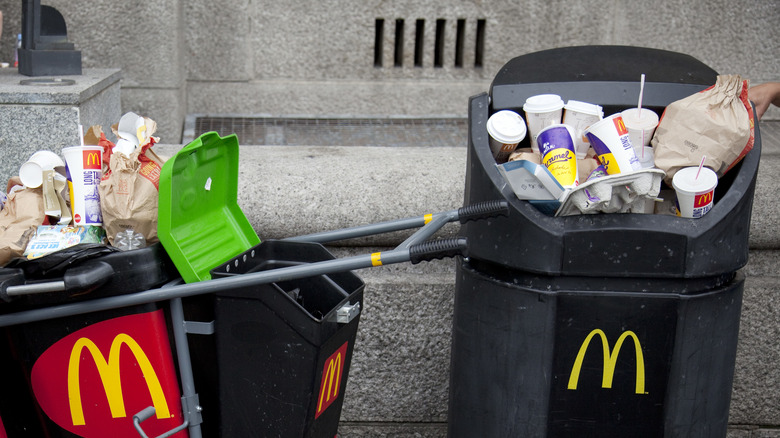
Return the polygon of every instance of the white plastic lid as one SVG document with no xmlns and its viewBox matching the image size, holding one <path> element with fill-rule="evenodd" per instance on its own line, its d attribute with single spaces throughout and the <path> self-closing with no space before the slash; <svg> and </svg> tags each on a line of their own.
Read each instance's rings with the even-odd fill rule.
<svg viewBox="0 0 780 438">
<path fill-rule="evenodd" d="M 543 113 L 550 112 L 562 109 L 564 107 L 564 103 L 562 99 L 559 95 L 551 94 L 542 94 L 529 97 L 523 106 L 523 110 L 527 112 Z"/>
<path fill-rule="evenodd" d="M 656 127 L 659 122 L 659 118 L 658 114 L 651 110 L 643 107 L 640 113 L 639 108 L 630 108 L 623 111 L 621 114 L 625 124 L 629 127 L 637 129 L 651 129 Z"/>
<path fill-rule="evenodd" d="M 570 110 L 593 115 L 603 118 L 603 110 L 601 106 L 594 104 L 573 100 L 568 100 L 564 107 L 566 110 Z"/>
<path fill-rule="evenodd" d="M 674 175 L 672 182 L 674 189 L 692 193 L 705 192 L 714 189 L 717 185 L 718 180 L 717 175 L 714 171 L 707 167 L 703 167 L 700 173 L 697 165 L 696 167 L 688 167 L 681 169 Z M 698 178 L 695 177 L 699 173 Z"/>
<path fill-rule="evenodd" d="M 32 162 L 28 161 L 23 163 L 19 170 L 19 176 L 24 186 L 31 188 L 36 188 L 41 186 L 43 179 L 42 174 L 43 170 L 39 164 Z"/>
<path fill-rule="evenodd" d="M 495 113 L 489 118 L 486 125 L 489 135 L 496 140 L 505 144 L 510 144 L 519 143 L 526 136 L 527 130 L 526 124 L 520 115 L 513 111 L 507 110 L 503 110 Z"/>
</svg>

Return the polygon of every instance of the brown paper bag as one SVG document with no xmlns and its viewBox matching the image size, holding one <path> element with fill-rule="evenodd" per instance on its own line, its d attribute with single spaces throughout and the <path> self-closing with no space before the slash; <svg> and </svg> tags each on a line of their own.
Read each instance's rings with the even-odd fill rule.
<svg viewBox="0 0 780 438">
<path fill-rule="evenodd" d="M 655 166 L 667 172 L 665 180 L 669 186 L 673 176 L 680 168 L 700 165 L 702 157 L 706 156 L 704 165 L 711 168 L 721 177 L 744 157 L 754 146 L 754 118 L 752 109 L 747 96 L 749 81 L 743 79 L 738 75 L 722 75 L 717 77 L 716 84 L 707 89 L 683 99 L 673 102 L 665 109 L 651 143 L 654 150 Z"/>
<path fill-rule="evenodd" d="M 40 187 L 35 189 L 25 188 L 21 190 L 12 191 L 9 195 L 0 214 L 0 266 L 4 265 L 13 258 L 22 256 L 30 240 L 34 236 L 38 226 L 42 225 L 45 217 L 44 213 L 42 189 Z"/>
<path fill-rule="evenodd" d="M 109 242 L 114 245 L 114 238 L 119 232 L 131 229 L 135 232 L 143 235 L 148 245 L 159 240 L 157 236 L 158 196 L 159 180 L 162 162 L 157 156 L 151 153 L 150 148 L 154 144 L 153 140 L 128 157 L 121 153 L 112 153 L 109 172 L 104 176 L 99 186 L 103 223 Z"/>
</svg>

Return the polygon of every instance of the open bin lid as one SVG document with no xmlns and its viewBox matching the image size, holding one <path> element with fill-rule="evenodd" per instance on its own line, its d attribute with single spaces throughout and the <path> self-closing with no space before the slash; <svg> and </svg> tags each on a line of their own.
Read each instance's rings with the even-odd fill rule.
<svg viewBox="0 0 780 438">
<path fill-rule="evenodd" d="M 184 147 L 162 167 L 159 185 L 158 235 L 160 240 L 183 279 L 187 283 L 211 279 L 210 270 L 259 243 L 259 238 L 237 203 L 238 162 L 239 146 L 236 134 L 221 137 L 214 131 L 202 135 Z"/>
</svg>

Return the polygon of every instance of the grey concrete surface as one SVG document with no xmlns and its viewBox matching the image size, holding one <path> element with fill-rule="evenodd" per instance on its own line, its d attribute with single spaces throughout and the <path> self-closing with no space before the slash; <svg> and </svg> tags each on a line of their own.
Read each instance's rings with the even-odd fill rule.
<svg viewBox="0 0 780 438">
<path fill-rule="evenodd" d="M 86 128 L 93 125 L 101 125 L 110 136 L 110 126 L 118 121 L 121 116 L 120 93 L 121 72 L 117 69 L 85 69 L 82 75 L 63 76 L 58 78 L 64 81 L 73 81 L 73 85 L 22 85 L 20 81 L 52 78 L 32 78 L 18 74 L 15 69 L 0 69 L 0 180 L 5 181 L 12 176 L 18 174 L 19 167 L 37 150 L 49 150 L 59 153 L 62 148 L 79 144 L 78 125 L 82 124 Z"/>
</svg>

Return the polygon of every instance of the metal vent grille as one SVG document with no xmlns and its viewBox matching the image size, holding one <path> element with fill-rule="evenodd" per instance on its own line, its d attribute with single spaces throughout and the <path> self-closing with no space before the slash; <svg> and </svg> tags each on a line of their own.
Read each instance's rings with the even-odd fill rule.
<svg viewBox="0 0 780 438">
<path fill-rule="evenodd" d="M 185 145 L 203 133 L 215 131 L 221 136 L 236 134 L 241 145 L 332 146 L 413 146 L 424 147 L 447 146 L 466 146 L 468 138 L 468 122 L 466 118 L 449 117 L 427 118 L 324 118 L 286 117 L 220 116 L 188 116 L 182 141 Z"/>
</svg>

